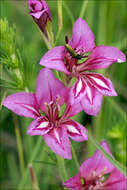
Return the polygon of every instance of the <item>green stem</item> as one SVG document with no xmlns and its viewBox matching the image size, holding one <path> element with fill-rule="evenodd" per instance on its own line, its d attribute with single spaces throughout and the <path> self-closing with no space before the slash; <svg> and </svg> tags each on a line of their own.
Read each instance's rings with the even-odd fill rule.
<svg viewBox="0 0 127 190">
<path fill-rule="evenodd" d="M 39 137 L 39 138 L 35 147 L 32 155 L 30 161 L 31 163 L 34 159 L 35 161 L 35 157 L 36 158 L 38 153 L 40 149 L 40 147 L 42 144 L 42 137 Z M 25 185 L 26 184 L 28 180 L 29 172 L 28 168 L 26 168 L 25 173 L 25 174 L 22 179 L 19 185 L 19 188 L 17 188 L 21 190 L 24 189 Z"/>
<path fill-rule="evenodd" d="M 40 31 L 43 39 L 46 45 L 49 50 L 52 49 L 52 45 L 50 43 L 46 38 L 44 34 Z"/>
<path fill-rule="evenodd" d="M 69 8 L 66 3 L 66 1 L 63 1 L 63 5 L 68 15 L 69 16 L 72 23 L 72 27 L 74 23 L 74 17 L 71 10 Z"/>
<path fill-rule="evenodd" d="M 72 145 L 71 144 L 72 152 L 72 156 L 74 160 L 76 168 L 77 168 L 77 172 L 79 169 L 80 165 L 77 158 L 75 151 Z"/>
<path fill-rule="evenodd" d="M 61 177 L 63 182 L 67 180 L 68 178 L 65 166 L 64 159 L 57 155 L 56 158 L 57 156 L 57 162 L 60 174 L 61 174 Z"/>
<path fill-rule="evenodd" d="M 22 176 L 24 175 L 24 158 L 22 144 L 20 132 L 18 122 L 17 116 L 14 114 L 13 113 L 13 118 L 15 129 L 16 138 L 18 150 L 18 154 L 19 158 L 20 168 Z"/>
<path fill-rule="evenodd" d="M 62 1 L 58 0 L 57 2 L 58 12 L 58 29 L 59 31 L 62 30 L 63 24 L 62 11 Z"/>
<path fill-rule="evenodd" d="M 36 26 L 39 31 L 40 32 L 45 43 L 49 51 L 52 47 L 52 44 L 50 43 L 42 32 L 39 28 L 39 27 Z"/>
<path fill-rule="evenodd" d="M 55 46 L 57 42 L 61 33 L 61 29 L 60 31 L 59 29 L 56 35 L 55 44 Z"/>
<path fill-rule="evenodd" d="M 87 133 L 87 135 L 89 139 L 94 145 L 99 151 L 100 149 L 100 151 L 113 165 L 123 174 L 127 177 L 127 171 L 126 167 L 121 164 L 110 155 L 100 146 L 98 142 L 94 139 L 90 133 Z"/>
<path fill-rule="evenodd" d="M 87 6 L 88 0 L 84 0 L 84 3 L 83 1 L 82 7 L 80 12 L 80 16 L 79 17 L 83 18 L 85 11 Z"/>
</svg>

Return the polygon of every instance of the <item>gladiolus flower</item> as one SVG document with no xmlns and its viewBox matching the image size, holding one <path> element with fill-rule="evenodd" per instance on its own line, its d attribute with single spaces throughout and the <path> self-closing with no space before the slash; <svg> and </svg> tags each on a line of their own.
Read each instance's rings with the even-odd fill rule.
<svg viewBox="0 0 127 190">
<path fill-rule="evenodd" d="M 45 143 L 57 154 L 64 158 L 71 159 L 71 149 L 70 144 L 69 137 L 76 141 L 83 141 L 88 139 L 85 133 L 86 129 L 80 124 L 69 118 L 75 115 L 82 110 L 80 104 L 68 105 L 67 103 L 68 93 L 68 89 L 64 86 L 62 82 L 55 78 L 51 71 L 45 68 L 41 70 L 39 74 L 37 79 L 36 90 L 35 94 L 32 93 L 22 92 L 10 95 L 4 100 L 3 105 L 17 114 L 21 116 L 30 117 L 34 119 L 28 128 L 27 134 L 31 135 L 39 135 L 43 136 Z M 60 110 L 66 103 L 66 107 L 63 114 L 60 114 Z"/>
<path fill-rule="evenodd" d="M 46 38 L 48 38 L 47 32 L 46 30 L 46 26 L 48 22 L 51 22 L 51 15 L 50 10 L 47 3 L 46 4 L 45 0 L 28 0 L 28 6 L 30 10 L 30 14 L 33 18 L 36 23 L 39 27 L 41 31 L 42 31 Z"/>
<path fill-rule="evenodd" d="M 107 160 L 99 150 L 97 150 L 94 155 L 84 162 L 81 166 L 77 175 L 71 178 L 67 181 L 64 184 L 64 186 L 72 190 L 125 190 L 127 187 L 127 178 L 122 174 Z M 105 141 L 102 141 L 101 145 L 110 155 L 111 153 L 108 146 Z"/>
<path fill-rule="evenodd" d="M 80 102 L 84 110 L 88 114 L 93 115 L 97 115 L 100 109 L 102 101 L 102 95 L 109 96 L 116 96 L 117 94 L 110 79 L 106 78 L 102 75 L 97 73 L 92 72 L 88 72 L 88 71 L 99 69 L 103 69 L 108 67 L 115 62 L 119 62 L 120 63 L 125 62 L 125 55 L 121 51 L 114 47 L 102 45 L 95 47 L 94 40 L 94 36 L 91 30 L 85 20 L 79 18 L 75 23 L 73 29 L 73 33 L 71 38 L 68 42 L 68 38 L 66 36 L 66 46 L 57 46 L 50 50 L 44 55 L 40 61 L 40 64 L 46 67 L 58 70 L 64 72 L 67 76 L 70 81 L 74 76 L 77 80 L 74 85 L 70 89 L 70 104 L 73 104 L 75 102 Z"/>
</svg>

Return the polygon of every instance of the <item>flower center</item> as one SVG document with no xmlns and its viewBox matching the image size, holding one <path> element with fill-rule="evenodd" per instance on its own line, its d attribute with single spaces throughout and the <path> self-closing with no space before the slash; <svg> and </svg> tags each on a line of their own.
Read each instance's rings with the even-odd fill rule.
<svg viewBox="0 0 127 190">
<path fill-rule="evenodd" d="M 60 97 L 56 97 L 55 101 L 52 101 L 48 103 L 46 102 L 44 103 L 46 107 L 46 113 L 45 114 L 48 120 L 54 123 L 56 127 L 57 127 L 59 119 L 59 118 L 60 104 L 59 106 Z"/>
<path fill-rule="evenodd" d="M 104 176 L 103 172 L 101 175 L 96 175 L 96 173 L 94 170 L 93 172 L 90 179 L 88 180 L 81 178 L 82 190 L 94 190 L 98 189 L 98 188 L 103 186 L 104 181 L 106 180 L 109 175 L 110 174 L 105 174 Z"/>
<path fill-rule="evenodd" d="M 82 66 L 84 69 L 84 65 L 86 61 L 87 61 L 89 57 L 89 53 L 85 53 L 80 50 L 73 49 L 68 43 L 68 38 L 66 35 L 65 39 L 66 43 L 65 47 L 66 49 L 65 48 L 65 53 L 64 57 L 65 63 L 67 70 L 71 73 L 71 77 L 75 77 L 79 76 L 79 75 L 82 71 Z M 81 53 L 78 53 L 79 52 Z"/>
</svg>

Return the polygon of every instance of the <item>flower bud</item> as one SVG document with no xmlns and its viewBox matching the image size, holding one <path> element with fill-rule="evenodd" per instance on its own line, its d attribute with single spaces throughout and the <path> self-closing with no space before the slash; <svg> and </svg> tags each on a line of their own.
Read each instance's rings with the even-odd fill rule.
<svg viewBox="0 0 127 190">
<path fill-rule="evenodd" d="M 46 27 L 48 22 L 51 22 L 51 15 L 48 5 L 45 1 L 46 0 L 28 0 L 28 5 L 30 10 L 30 14 L 33 18 L 36 23 L 39 27 L 41 31 L 42 31 L 46 38 L 48 38 L 48 33 L 47 35 Z"/>
</svg>

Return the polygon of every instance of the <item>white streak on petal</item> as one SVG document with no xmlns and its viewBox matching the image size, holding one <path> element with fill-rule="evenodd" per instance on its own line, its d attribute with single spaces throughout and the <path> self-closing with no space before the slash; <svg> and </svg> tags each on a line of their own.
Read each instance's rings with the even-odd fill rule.
<svg viewBox="0 0 127 190">
<path fill-rule="evenodd" d="M 54 129 L 54 134 L 58 142 L 61 143 L 59 136 L 59 135 L 56 129 Z"/>
<path fill-rule="evenodd" d="M 109 88 L 102 80 L 91 76 L 91 77 L 96 83 L 104 88 L 111 90 Z"/>
<path fill-rule="evenodd" d="M 76 97 L 81 90 L 82 88 L 82 80 L 80 79 L 77 84 L 76 89 Z"/>
<path fill-rule="evenodd" d="M 45 121 L 47 122 L 43 122 L 36 128 L 38 129 L 42 128 L 42 129 L 47 127 L 49 123 L 50 122 Z"/>
<path fill-rule="evenodd" d="M 120 63 L 125 62 L 123 60 L 119 59 L 117 59 L 117 62 Z"/>
<path fill-rule="evenodd" d="M 89 86 L 87 85 L 86 89 L 87 93 L 89 99 L 91 104 L 92 104 L 92 96 L 91 91 Z"/>
<path fill-rule="evenodd" d="M 67 125 L 68 131 L 72 133 L 80 134 L 78 130 L 73 126 L 71 125 Z"/>
<path fill-rule="evenodd" d="M 24 104 L 20 104 L 27 109 L 31 110 L 32 111 L 38 115 L 39 115 L 39 114 L 35 108 L 29 105 Z"/>
</svg>

